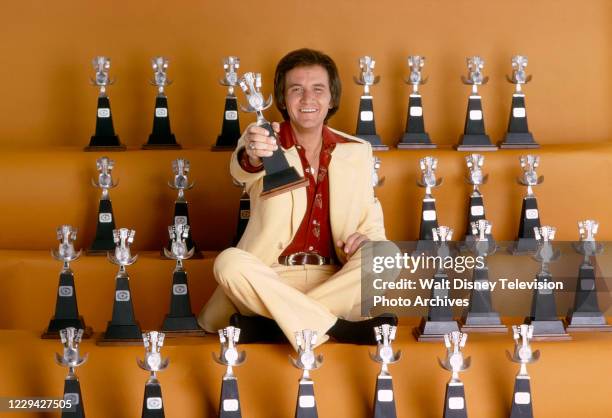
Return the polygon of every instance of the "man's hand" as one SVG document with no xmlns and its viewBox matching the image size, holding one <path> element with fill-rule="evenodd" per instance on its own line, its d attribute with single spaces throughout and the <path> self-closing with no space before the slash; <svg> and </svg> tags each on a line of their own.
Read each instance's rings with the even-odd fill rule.
<svg viewBox="0 0 612 418">
<path fill-rule="evenodd" d="M 355 232 L 348 236 L 345 243 L 339 239 L 336 243 L 337 247 L 342 248 L 348 259 L 366 242 L 369 241 L 367 236 L 357 232 Z"/>
<path fill-rule="evenodd" d="M 262 164 L 261 157 L 269 157 L 279 147 L 276 143 L 276 138 L 269 136 L 269 132 L 262 127 L 255 125 L 251 125 L 247 130 L 245 137 L 245 151 L 251 164 L 256 167 Z M 272 126 L 275 132 L 278 134 L 281 126 L 276 122 L 272 122 Z"/>
</svg>

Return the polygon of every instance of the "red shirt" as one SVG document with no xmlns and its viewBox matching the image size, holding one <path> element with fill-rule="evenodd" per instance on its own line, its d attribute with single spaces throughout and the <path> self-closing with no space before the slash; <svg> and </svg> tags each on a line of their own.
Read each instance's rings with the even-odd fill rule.
<svg viewBox="0 0 612 418">
<path fill-rule="evenodd" d="M 322 131 L 322 145 L 319 158 L 319 168 L 316 183 L 308 162 L 304 149 L 295 140 L 290 123 L 286 121 L 280 125 L 279 143 L 285 150 L 295 146 L 301 161 L 305 178 L 309 181 L 306 188 L 307 198 L 307 208 L 303 219 L 293 240 L 281 255 L 288 255 L 298 252 L 305 252 L 316 253 L 325 257 L 335 258 L 335 247 L 332 236 L 329 215 L 329 184 L 328 169 L 334 148 L 337 143 L 347 142 L 344 138 L 331 132 L 324 124 Z M 245 152 L 239 157 L 242 168 L 249 172 L 257 172 L 264 167 L 253 167 L 249 162 Z"/>
</svg>

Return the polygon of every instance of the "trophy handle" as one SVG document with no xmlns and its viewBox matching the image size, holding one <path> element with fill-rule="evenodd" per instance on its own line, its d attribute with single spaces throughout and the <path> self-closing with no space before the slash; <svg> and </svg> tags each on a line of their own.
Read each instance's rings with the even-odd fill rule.
<svg viewBox="0 0 612 418">
<path fill-rule="evenodd" d="M 220 79 L 217 81 L 221 84 L 219 85 L 226 86 L 230 86 L 229 82 L 228 84 L 225 78 L 222 79 Z"/>
<path fill-rule="evenodd" d="M 222 361 L 220 355 L 217 358 L 217 356 L 213 351 L 211 354 L 214 361 L 218 364 L 225 366 L 227 366 L 227 364 Z"/>
<path fill-rule="evenodd" d="M 536 350 L 536 351 L 532 353 L 532 358 L 530 362 L 531 363 L 538 361 L 540 357 L 540 353 L 541 354 L 539 350 Z"/>
<path fill-rule="evenodd" d="M 544 180 L 544 175 L 541 175 L 538 177 L 537 184 L 541 184 Z"/>
<path fill-rule="evenodd" d="M 487 84 L 489 80 L 489 76 L 487 76 L 483 77 L 483 79 L 481 85 L 483 85 Z"/>
<path fill-rule="evenodd" d="M 383 177 L 379 179 L 377 185 L 376 183 L 376 187 L 379 187 L 383 185 L 386 179 L 386 175 L 385 177 Z"/>
<path fill-rule="evenodd" d="M 464 360 L 464 364 L 461 370 L 467 370 L 471 365 L 471 357 L 472 356 L 468 357 Z"/>
<path fill-rule="evenodd" d="M 245 351 L 241 351 L 239 354 L 238 358 L 235 365 L 238 366 L 243 364 L 246 360 L 246 353 Z"/>
<path fill-rule="evenodd" d="M 434 187 L 438 187 L 442 184 L 443 180 L 443 178 L 439 178 L 439 180 L 438 178 Z"/>
<path fill-rule="evenodd" d="M 296 368 L 301 369 L 301 368 L 298 361 L 289 355 L 288 357 L 291 364 Z"/>
<path fill-rule="evenodd" d="M 157 371 L 161 371 L 166 369 L 168 367 L 170 359 L 169 358 L 165 358 L 160 365 Z"/>
<path fill-rule="evenodd" d="M 376 353 L 373 353 L 369 351 L 368 352 L 370 359 L 376 362 L 380 363 L 380 361 L 376 355 Z"/>
<path fill-rule="evenodd" d="M 485 174 L 482 179 L 482 184 L 486 184 L 488 181 L 489 175 L 487 174 Z"/>
<path fill-rule="evenodd" d="M 137 363 L 140 368 L 147 371 L 151 371 L 148 367 L 144 362 L 143 360 L 139 359 L 137 359 Z"/>
<path fill-rule="evenodd" d="M 375 78 L 373 82 L 373 84 L 378 84 L 380 80 L 380 76 L 378 75 L 376 76 L 375 77 Z"/>
<path fill-rule="evenodd" d="M 365 85 L 365 83 L 360 79 L 355 76 L 353 76 L 353 80 L 359 85 Z"/>
<path fill-rule="evenodd" d="M 506 74 L 506 79 L 509 83 L 513 84 L 516 84 L 516 80 L 512 77 Z"/>
<path fill-rule="evenodd" d="M 505 350 L 506 355 L 509 360 L 513 362 L 517 362 L 517 360 L 512 356 L 508 350 Z"/>
<path fill-rule="evenodd" d="M 469 79 L 463 75 L 461 77 L 462 82 L 467 85 L 473 85 L 474 83 Z"/>
<path fill-rule="evenodd" d="M 447 370 L 451 371 L 452 369 L 448 363 L 449 362 L 445 361 L 444 362 L 438 357 L 437 356 L 438 363 L 441 367 Z"/>
<path fill-rule="evenodd" d="M 67 365 L 64 361 L 63 356 L 62 356 L 56 352 L 55 355 L 55 360 L 57 364 L 61 366 L 65 366 Z"/>
<path fill-rule="evenodd" d="M 170 251 L 165 247 L 163 249 L 164 256 L 170 259 L 177 260 L 177 257 Z"/>
</svg>

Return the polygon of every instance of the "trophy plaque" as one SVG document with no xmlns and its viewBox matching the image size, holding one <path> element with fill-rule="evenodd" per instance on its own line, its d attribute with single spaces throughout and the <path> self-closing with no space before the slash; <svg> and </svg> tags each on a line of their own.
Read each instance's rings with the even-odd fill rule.
<svg viewBox="0 0 612 418">
<path fill-rule="evenodd" d="M 512 406 L 510 418 L 534 418 L 530 383 L 530 377 L 527 371 L 527 364 L 535 362 L 540 358 L 540 354 L 539 350 L 533 352 L 529 343 L 533 336 L 533 326 L 524 324 L 519 326 L 513 326 L 513 336 L 515 343 L 515 347 L 513 356 L 506 350 L 507 357 L 514 362 L 520 364 L 520 369 L 515 378 L 515 382 L 512 401 Z"/>
<path fill-rule="evenodd" d="M 95 78 L 91 79 L 92 84 L 98 86 L 99 90 L 97 105 L 96 127 L 95 134 L 91 137 L 89 145 L 85 147 L 85 151 L 114 150 L 124 150 L 127 148 L 120 143 L 119 137 L 115 134 L 109 99 L 106 92 L 107 86 L 113 84 L 115 80 L 110 78 L 109 73 L 111 63 L 109 58 L 102 56 L 97 56 L 92 61 L 95 72 Z"/>
<path fill-rule="evenodd" d="M 115 280 L 115 293 L 112 316 L 112 320 L 108 322 L 107 328 L 101 340 L 96 343 L 99 345 L 107 345 L 123 343 L 126 344 L 135 343 L 139 344 L 141 340 L 141 329 L 135 319 L 134 311 L 129 283 L 129 277 L 125 267 L 132 264 L 136 261 L 138 256 L 131 256 L 130 245 L 133 243 L 135 231 L 124 228 L 113 231 L 114 238 L 116 245 L 115 251 L 112 256 L 109 252 L 108 257 L 111 262 L 119 266 L 119 270 Z"/>
<path fill-rule="evenodd" d="M 185 159 L 179 158 L 172 161 L 172 167 L 174 174 L 173 181 L 167 183 L 170 188 L 178 191 L 178 195 L 175 201 L 173 219 L 171 224 L 175 225 L 177 224 L 190 225 L 190 220 L 188 210 L 188 203 L 185 198 L 185 191 L 193 188 L 195 182 L 190 182 L 188 177 L 190 169 L 190 162 Z M 197 251 L 197 247 L 193 240 L 190 229 L 188 229 L 188 234 L 185 240 L 188 250 L 194 250 L 195 258 L 202 257 Z M 165 250 L 172 250 L 172 239 L 170 239 L 166 247 L 162 252 L 165 256 Z"/>
<path fill-rule="evenodd" d="M 234 150 L 241 135 L 238 110 L 237 98 L 234 91 L 238 83 L 238 75 L 236 71 L 240 65 L 239 57 L 233 56 L 224 57 L 223 66 L 225 73 L 224 78 L 219 81 L 221 85 L 226 86 L 228 90 L 226 95 L 222 127 L 220 135 L 218 135 L 216 143 L 212 148 L 213 151 Z"/>
<path fill-rule="evenodd" d="M 239 183 L 234 180 L 234 184 L 242 188 L 242 191 L 239 202 L 239 206 L 237 226 L 236 234 L 232 243 L 232 246 L 236 247 L 242 236 L 247 227 L 250 217 L 250 197 L 247 192 L 245 184 Z"/>
<path fill-rule="evenodd" d="M 465 346 L 468 334 L 455 331 L 443 336 L 445 345 L 447 350 L 447 355 L 444 361 L 438 359 L 440 366 L 452 373 L 451 378 L 446 386 L 445 402 L 444 407 L 443 418 L 467 418 L 467 411 L 464 385 L 459 377 L 459 373 L 469 368 L 471 364 L 471 357 L 464 358 L 462 350 Z"/>
<path fill-rule="evenodd" d="M 433 250 L 433 230 L 438 227 L 437 213 L 436 210 L 435 199 L 432 195 L 432 189 L 442 185 L 443 178 L 437 178 L 436 174 L 438 159 L 434 157 L 426 156 L 420 160 L 421 179 L 417 181 L 417 185 L 425 189 L 425 194 L 422 203 L 421 215 L 418 242 L 416 252 L 427 252 Z"/>
<path fill-rule="evenodd" d="M 151 373 L 145 385 L 142 413 L 142 418 L 164 418 L 164 408 L 162 396 L 161 386 L 157 377 L 157 372 L 167 369 L 169 362 L 168 358 L 163 359 L 160 352 L 164 342 L 164 333 L 153 331 L 141 334 L 145 349 L 145 360 L 137 359 L 137 363 L 140 368 Z"/>
<path fill-rule="evenodd" d="M 512 77 L 506 76 L 507 80 L 516 86 L 512 98 L 512 102 L 507 131 L 504 139 L 500 146 L 501 149 L 515 148 L 539 148 L 539 144 L 536 143 L 530 131 L 529 133 L 525 102 L 525 95 L 522 90 L 522 86 L 528 83 L 532 79 L 532 75 L 527 75 L 525 69 L 528 64 L 528 58 L 525 56 L 517 55 L 512 58 L 512 64 L 513 72 Z"/>
<path fill-rule="evenodd" d="M 100 188 L 102 191 L 99 204 L 95 239 L 87 252 L 90 255 L 102 254 L 103 255 L 115 248 L 113 233 L 115 226 L 115 221 L 113 213 L 112 204 L 109 194 L 109 190 L 117 186 L 118 182 L 116 184 L 112 178 L 112 171 L 114 167 L 114 161 L 106 157 L 102 157 L 96 160 L 96 166 L 99 173 L 97 181 L 93 179 L 91 181 L 94 187 Z"/>
<path fill-rule="evenodd" d="M 479 56 L 467 57 L 468 77 L 462 76 L 462 80 L 464 84 L 473 86 L 469 97 L 464 129 L 464 132 L 460 139 L 460 143 L 456 149 L 460 151 L 497 151 L 497 146 L 491 143 L 489 136 L 485 133 L 484 117 L 482 107 L 482 99 L 478 92 L 478 86 L 488 83 L 488 76 L 483 76 L 482 71 L 484 67 L 484 60 Z"/>
<path fill-rule="evenodd" d="M 226 366 L 226 372 L 223 377 L 221 391 L 218 418 L 242 418 L 240 405 L 237 378 L 233 372 L 233 368 L 244 363 L 246 356 L 244 351 L 238 351 L 236 347 L 239 340 L 240 333 L 240 329 L 230 326 L 218 331 L 221 346 L 219 355 L 217 357 L 213 352 L 213 359 L 219 364 Z"/>
<path fill-rule="evenodd" d="M 580 237 L 580 241 L 573 246 L 577 252 L 583 255 L 583 259 L 580 265 L 573 310 L 570 311 L 566 319 L 567 330 L 572 332 L 579 331 L 612 331 L 612 326 L 608 325 L 605 317 L 600 309 L 597 297 L 596 258 L 597 254 L 603 253 L 603 244 L 596 242 L 595 235 L 597 234 L 599 223 L 594 220 L 585 220 L 578 222 Z"/>
<path fill-rule="evenodd" d="M 297 359 L 290 357 L 292 364 L 297 368 L 303 370 L 302 375 L 299 381 L 299 387 L 295 413 L 295 418 L 318 418 L 318 414 L 316 404 L 314 390 L 314 383 L 310 377 L 310 372 L 319 368 L 323 362 L 323 358 L 320 354 L 315 356 L 313 348 L 317 340 L 317 335 L 316 331 L 306 329 L 295 333 L 296 343 L 298 347 L 298 355 Z"/>
<path fill-rule="evenodd" d="M 389 364 L 397 363 L 401 356 L 401 351 L 394 352 L 391 345 L 395 338 L 397 327 L 388 324 L 384 324 L 374 328 L 375 335 L 377 343 L 377 350 L 375 354 L 370 353 L 370 358 L 381 365 L 381 370 L 377 378 L 374 403 L 374 418 L 397 418 L 395 399 L 393 388 L 392 377 L 389 372 L 388 368 Z"/>
<path fill-rule="evenodd" d="M 488 174 L 483 174 L 482 169 L 484 162 L 484 156 L 479 154 L 470 154 L 465 157 L 465 159 L 469 174 L 466 178 L 466 181 L 473 186 L 472 193 L 470 194 L 469 205 L 467 220 L 467 230 L 465 238 L 465 242 L 468 247 L 474 239 L 475 235 L 473 235 L 473 223 L 486 219 L 483 197 L 479 187 L 488 181 Z M 487 236 L 488 240 L 492 240 L 492 236 Z"/>
<path fill-rule="evenodd" d="M 453 318 L 452 308 L 444 303 L 438 303 L 442 306 L 428 306 L 428 316 L 423 318 L 418 328 L 414 328 L 413 333 L 415 337 L 419 342 L 424 341 L 439 341 L 443 339 L 445 334 L 459 330 L 458 324 Z M 446 226 L 441 226 L 432 230 L 435 247 L 435 256 L 439 257 L 443 260 L 451 255 L 449 244 L 452 238 L 453 230 Z M 434 283 L 431 293 L 431 299 L 442 300 L 449 298 L 449 290 L 443 284 L 448 282 L 448 277 L 441 264 L 434 275 Z"/>
<path fill-rule="evenodd" d="M 186 335 L 203 335 L 204 331 L 200 329 L 195 316 L 192 311 L 190 301 L 188 286 L 187 274 L 183 267 L 183 260 L 188 259 L 193 255 L 195 249 L 188 250 L 186 240 L 189 234 L 189 225 L 178 223 L 168 228 L 171 241 L 171 250 L 164 248 L 164 253 L 167 258 L 176 260 L 176 265 L 173 274 L 172 288 L 170 302 L 170 311 L 166 316 L 162 326 L 162 330 L 167 333 Z"/>
<path fill-rule="evenodd" d="M 83 329 L 76 329 L 73 327 L 68 327 L 59 331 L 60 338 L 63 345 L 63 355 L 56 353 L 55 359 L 58 365 L 68 368 L 68 373 L 64 382 L 64 391 L 63 398 L 67 405 L 62 411 L 61 418 L 84 418 L 85 416 L 83 403 L 79 379 L 75 373 L 75 369 L 86 362 L 88 355 L 81 357 L 79 351 L 79 347 L 83 334 Z"/>
<path fill-rule="evenodd" d="M 60 242 L 57 250 L 53 250 L 52 254 L 55 259 L 63 263 L 63 267 L 60 273 L 56 302 L 55 313 L 42 337 L 43 338 L 60 338 L 60 330 L 71 327 L 77 329 L 84 330 L 84 338 L 89 338 L 92 333 L 91 328 L 86 327 L 82 316 L 79 315 L 73 272 L 70 267 L 70 263 L 80 257 L 82 250 L 75 251 L 74 245 L 77 235 L 77 229 L 69 225 L 63 225 L 57 228 L 57 237 Z"/>
<path fill-rule="evenodd" d="M 472 280 L 474 285 L 471 291 L 469 306 L 462 318 L 461 332 L 468 332 L 502 333 L 507 332 L 507 327 L 501 323 L 500 314 L 492 308 L 491 292 L 488 286 L 489 280 L 489 271 L 486 262 L 486 258 L 496 252 L 497 246 L 491 235 L 492 225 L 488 220 L 481 219 L 472 223 L 472 229 L 473 239 L 467 247 L 473 253 L 475 257 L 481 257 L 484 261 L 484 267 L 474 266 Z"/>
<path fill-rule="evenodd" d="M 523 199 L 520 220 L 518 238 L 511 250 L 512 254 L 523 254 L 532 253 L 537 248 L 537 244 L 534 231 L 541 226 L 540 219 L 536 197 L 533 191 L 533 187 L 544 182 L 544 176 L 538 176 L 536 170 L 539 167 L 540 157 L 532 155 L 520 156 L 520 163 L 523 170 L 523 176 L 517 179 L 518 183 L 527 187 L 527 193 Z"/>
<path fill-rule="evenodd" d="M 410 77 L 404 81 L 412 86 L 412 91 L 409 97 L 407 119 L 405 131 L 397 146 L 400 149 L 436 148 L 437 146 L 432 143 L 428 134 L 425 129 L 423 113 L 422 98 L 419 92 L 419 85 L 427 83 L 427 79 L 422 77 L 421 71 L 425 63 L 425 56 L 408 56 L 408 65 L 410 68 Z"/>
<path fill-rule="evenodd" d="M 263 180 L 263 190 L 260 196 L 265 199 L 297 188 L 308 186 L 308 180 L 300 176 L 296 169 L 289 164 L 279 143 L 277 150 L 269 157 L 262 157 L 265 173 Z M 262 85 L 260 73 L 256 73 L 248 72 L 240 79 L 239 84 L 244 93 L 247 98 L 248 104 L 246 107 L 241 105 L 243 111 L 256 113 L 257 125 L 262 127 L 268 131 L 271 137 L 277 137 L 270 122 L 267 121 L 263 115 L 263 110 L 269 108 L 272 102 L 271 95 L 265 101 L 260 89 Z"/>
<path fill-rule="evenodd" d="M 376 130 L 373 105 L 373 98 L 370 91 L 371 87 L 380 81 L 380 76 L 374 76 L 373 70 L 375 66 L 375 60 L 369 56 L 364 56 L 359 58 L 359 64 L 361 72 L 359 78 L 354 77 L 354 81 L 359 85 L 364 85 L 364 94 L 360 97 L 360 101 L 357 125 L 355 136 L 368 141 L 371 145 L 373 150 L 387 150 L 390 148 L 381 142 L 381 138 L 377 135 Z"/>
<path fill-rule="evenodd" d="M 542 287 L 533 291 L 532 303 L 530 316 L 526 320 L 527 323 L 533 326 L 533 340 L 571 340 L 570 335 L 565 331 L 563 321 L 557 317 L 555 296 L 554 291 L 544 284 L 553 282 L 552 275 L 549 270 L 549 264 L 559 258 L 560 252 L 554 249 L 552 243 L 556 233 L 556 228 L 551 226 L 543 226 L 540 228 L 534 228 L 535 237 L 538 243 L 538 248 L 533 258 L 542 264 L 540 271 L 536 276 L 537 281 Z"/>
<path fill-rule="evenodd" d="M 154 112 L 153 127 L 147 143 L 142 146 L 143 149 L 176 149 L 182 147 L 176 142 L 175 135 L 171 132 L 167 97 L 165 93 L 165 87 L 173 82 L 167 77 L 168 59 L 164 57 L 158 56 L 151 60 L 154 73 L 151 84 L 157 87 L 157 93 Z"/>
</svg>

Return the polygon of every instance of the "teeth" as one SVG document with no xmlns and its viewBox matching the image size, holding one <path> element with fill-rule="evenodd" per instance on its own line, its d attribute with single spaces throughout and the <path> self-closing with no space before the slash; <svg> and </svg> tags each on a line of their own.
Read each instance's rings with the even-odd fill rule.
<svg viewBox="0 0 612 418">
<path fill-rule="evenodd" d="M 300 109 L 301 112 L 306 113 L 312 113 L 318 111 L 315 109 L 310 108 L 306 108 L 304 109 Z"/>
</svg>

